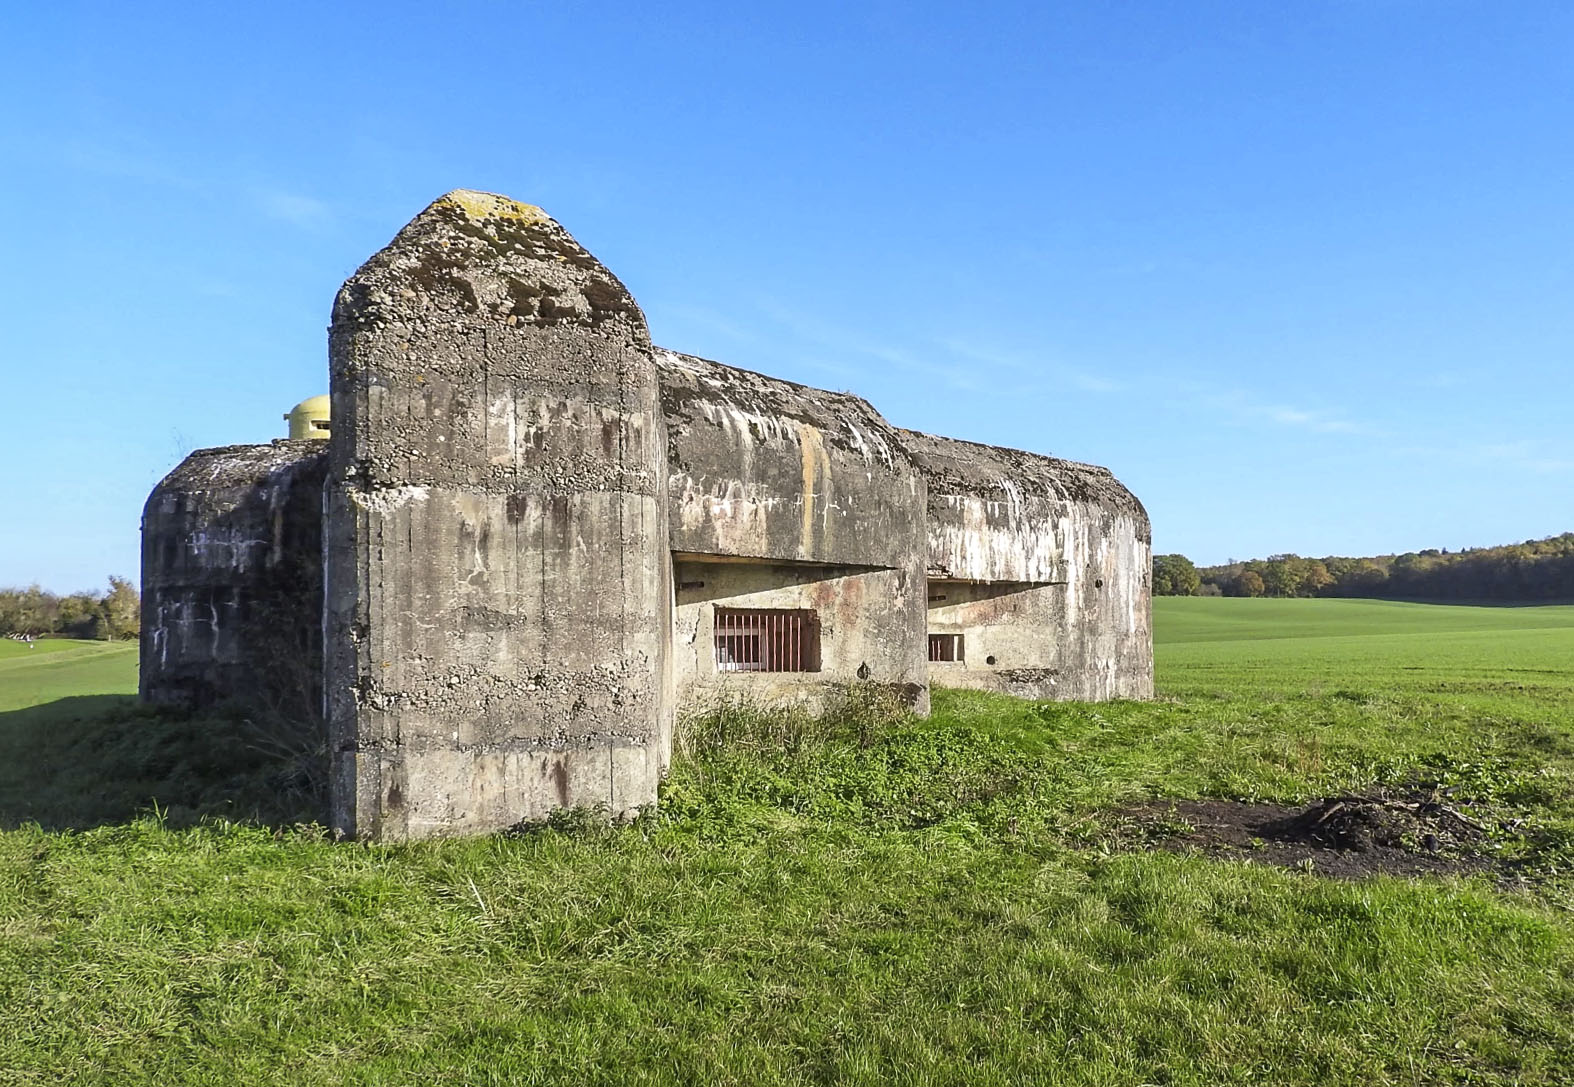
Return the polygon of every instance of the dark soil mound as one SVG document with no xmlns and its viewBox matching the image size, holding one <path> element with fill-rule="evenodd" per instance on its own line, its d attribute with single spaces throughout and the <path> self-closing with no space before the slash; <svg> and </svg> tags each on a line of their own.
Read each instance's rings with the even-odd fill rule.
<svg viewBox="0 0 1574 1087">
<path fill-rule="evenodd" d="M 1350 795 L 1325 799 L 1288 818 L 1261 825 L 1263 837 L 1287 843 L 1304 843 L 1321 847 L 1362 853 L 1385 849 L 1433 853 L 1458 850 L 1476 845 L 1484 838 L 1483 828 L 1434 794 L 1417 800 L 1376 795 Z"/>
<path fill-rule="evenodd" d="M 1486 828 L 1448 802 L 1446 792 L 1426 790 L 1399 794 L 1383 791 L 1330 797 L 1301 808 L 1220 800 L 1180 801 L 1164 805 L 1150 804 L 1124 812 L 1144 840 L 1166 850 L 1194 851 L 1286 867 L 1307 868 L 1329 877 L 1354 879 L 1372 875 L 1436 875 L 1482 871 L 1491 865 L 1482 853 Z"/>
</svg>

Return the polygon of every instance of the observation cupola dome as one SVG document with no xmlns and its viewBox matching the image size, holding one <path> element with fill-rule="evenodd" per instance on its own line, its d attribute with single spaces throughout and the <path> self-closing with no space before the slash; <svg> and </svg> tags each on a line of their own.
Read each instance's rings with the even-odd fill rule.
<svg viewBox="0 0 1574 1087">
<path fill-rule="evenodd" d="M 293 440 L 306 439 L 327 439 L 330 435 L 330 397 L 326 395 L 319 395 L 303 401 L 282 417 L 289 423 L 288 437 Z"/>
</svg>

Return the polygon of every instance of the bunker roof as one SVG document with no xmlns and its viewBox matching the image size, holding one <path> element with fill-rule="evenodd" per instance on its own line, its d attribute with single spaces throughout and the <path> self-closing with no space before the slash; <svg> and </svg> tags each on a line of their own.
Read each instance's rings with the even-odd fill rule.
<svg viewBox="0 0 1574 1087">
<path fill-rule="evenodd" d="M 687 404 L 695 402 L 727 405 L 750 415 L 773 420 L 787 420 L 819 429 L 829 443 L 843 446 L 865 458 L 876 458 L 892 465 L 897 431 L 869 402 L 853 394 L 824 390 L 658 347 L 653 351 L 660 377 L 664 402 L 670 418 L 674 412 L 682 412 Z"/>
<path fill-rule="evenodd" d="M 267 444 L 235 445 L 200 449 L 193 452 L 165 477 L 154 490 L 154 495 L 170 491 L 216 490 L 262 483 L 280 471 L 306 466 L 309 461 L 326 458 L 325 443 L 320 440 L 299 440 L 277 439 Z"/>
<path fill-rule="evenodd" d="M 929 485 L 931 494 L 961 494 L 1006 499 L 1013 487 L 1020 495 L 1042 497 L 1095 506 L 1110 512 L 1131 515 L 1146 526 L 1149 518 L 1140 502 L 1107 468 L 1024 451 L 902 429 L 898 431 L 899 441 Z"/>
<path fill-rule="evenodd" d="M 1006 447 L 999 447 L 893 427 L 868 401 L 851 393 L 823 390 L 662 348 L 654 349 L 670 423 L 689 401 L 727 406 L 757 417 L 789 420 L 819 428 L 830 440 L 842 442 L 868 457 L 872 444 L 889 464 L 893 454 L 908 461 L 927 481 L 931 494 L 963 494 L 1005 501 L 1015 494 L 1094 506 L 1110 513 L 1131 515 L 1146 526 L 1148 517 L 1140 502 L 1107 468 Z"/>
</svg>

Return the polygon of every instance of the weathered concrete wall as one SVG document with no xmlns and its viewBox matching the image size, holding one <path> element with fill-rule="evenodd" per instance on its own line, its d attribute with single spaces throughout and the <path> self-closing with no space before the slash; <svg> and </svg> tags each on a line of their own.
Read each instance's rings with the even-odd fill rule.
<svg viewBox="0 0 1574 1087">
<path fill-rule="evenodd" d="M 1042 586 L 1030 592 L 971 602 L 955 612 L 942 609 L 935 617 L 984 638 L 986 628 L 998 662 L 982 671 L 972 659 L 964 669 L 935 665 L 930 674 L 935 683 L 985 687 L 1042 698 L 1091 699 L 1151 697 L 1153 689 L 1150 582 L 1151 536 L 1146 510 L 1105 468 L 902 430 L 901 443 L 927 480 L 928 570 L 930 578 Z"/>
<path fill-rule="evenodd" d="M 336 300 L 330 338 L 333 425 L 327 503 L 327 690 L 333 770 L 333 818 L 346 833 L 388 839 L 491 830 L 574 804 L 600 804 L 620 813 L 651 803 L 671 745 L 670 614 L 665 439 L 654 364 L 644 317 L 623 286 L 545 212 L 492 195 L 459 191 L 436 201 L 347 282 Z"/>
<path fill-rule="evenodd" d="M 675 563 L 674 677 L 680 711 L 701 712 L 731 698 L 757 704 L 802 706 L 815 714 L 824 711 L 853 683 L 870 682 L 886 686 L 923 715 L 929 707 L 922 626 L 914 623 L 912 602 L 921 598 L 921 580 L 915 592 L 908 570 L 880 568 L 701 560 L 686 556 Z M 819 670 L 799 672 L 722 671 L 716 665 L 714 616 L 717 607 L 756 609 L 809 609 L 819 617 Z"/>
<path fill-rule="evenodd" d="M 921 570 L 923 562 L 924 483 L 896 441 L 896 432 L 866 401 L 848 394 L 819 390 L 658 348 L 657 355 L 669 445 L 672 550 L 686 552 L 838 564 L 876 565 Z"/>
<path fill-rule="evenodd" d="M 1064 599 L 1068 634 L 1062 642 L 1062 673 L 1056 697 L 1092 700 L 1119 698 L 1152 698 L 1154 689 L 1151 619 L 1151 536 L 1147 516 L 1132 498 L 1136 513 L 1103 507 L 1099 513 L 1074 521 L 1068 549 L 1074 557 Z M 1076 675 L 1076 683 L 1067 685 L 1065 676 Z"/>
<path fill-rule="evenodd" d="M 1057 697 L 1063 666 L 1061 655 L 1066 639 L 1057 634 L 1066 628 L 1064 584 L 983 583 L 930 578 L 928 585 L 928 632 L 938 634 L 960 634 L 963 640 L 963 661 L 928 663 L 929 681 L 935 686 L 993 690 L 1031 698 Z"/>
<path fill-rule="evenodd" d="M 223 700 L 251 701 L 290 715 L 317 717 L 320 711 L 321 618 L 322 614 L 321 504 L 326 452 L 319 441 L 278 441 L 268 445 L 233 446 L 195 451 L 155 488 L 146 502 L 142 522 L 142 598 L 140 695 L 150 702 L 199 706 Z"/>
<path fill-rule="evenodd" d="M 927 713 L 924 619 L 924 482 L 896 443 L 894 429 L 865 401 L 658 349 L 657 354 L 668 440 L 671 546 L 675 553 L 753 559 L 759 564 L 711 567 L 708 574 L 679 573 L 678 582 L 706 581 L 703 595 L 679 590 L 675 678 L 684 710 L 708 705 L 719 693 L 745 693 L 755 701 L 823 705 L 827 688 L 861 679 L 890 686 Z M 702 600 L 738 607 L 811 607 L 822 615 L 821 673 L 717 673 L 710 636 L 713 607 Z"/>
</svg>

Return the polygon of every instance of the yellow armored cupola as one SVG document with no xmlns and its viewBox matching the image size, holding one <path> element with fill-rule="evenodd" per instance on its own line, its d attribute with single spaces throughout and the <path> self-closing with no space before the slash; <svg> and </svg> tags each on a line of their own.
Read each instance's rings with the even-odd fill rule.
<svg viewBox="0 0 1574 1087">
<path fill-rule="evenodd" d="M 293 440 L 304 439 L 327 439 L 330 435 L 330 397 L 326 395 L 319 395 L 303 401 L 282 417 L 289 423 L 288 437 Z"/>
</svg>

